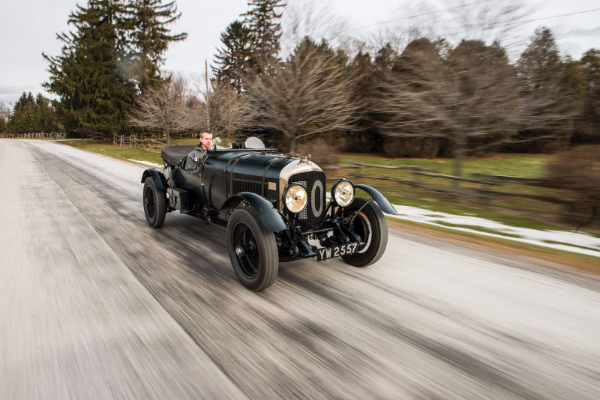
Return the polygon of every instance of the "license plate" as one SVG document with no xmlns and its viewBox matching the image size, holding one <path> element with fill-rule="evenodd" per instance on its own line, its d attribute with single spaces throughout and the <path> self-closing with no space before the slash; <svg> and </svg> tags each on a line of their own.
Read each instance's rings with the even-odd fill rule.
<svg viewBox="0 0 600 400">
<path fill-rule="evenodd" d="M 317 261 L 320 261 L 336 257 L 353 254 L 358 248 L 358 243 L 349 243 L 342 245 L 338 246 L 334 246 L 320 249 L 317 249 Z"/>
</svg>

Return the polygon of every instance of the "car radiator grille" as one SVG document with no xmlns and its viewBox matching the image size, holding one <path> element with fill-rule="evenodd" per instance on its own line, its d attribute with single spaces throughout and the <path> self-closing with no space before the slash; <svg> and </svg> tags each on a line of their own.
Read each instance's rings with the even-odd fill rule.
<svg viewBox="0 0 600 400">
<path fill-rule="evenodd" d="M 320 171 L 311 171 L 309 172 L 299 173 L 290 177 L 288 184 L 295 183 L 300 183 L 306 187 L 308 195 L 308 203 L 304 210 L 298 215 L 298 219 L 296 223 L 301 227 L 302 231 L 305 231 L 316 228 L 324 213 L 326 208 L 326 196 L 325 192 L 326 184 L 325 174 Z"/>
<path fill-rule="evenodd" d="M 235 175 L 232 181 L 233 185 L 233 193 L 248 192 L 259 194 L 261 193 L 261 179 L 255 176 L 251 176 L 239 174 L 235 174 Z"/>
</svg>

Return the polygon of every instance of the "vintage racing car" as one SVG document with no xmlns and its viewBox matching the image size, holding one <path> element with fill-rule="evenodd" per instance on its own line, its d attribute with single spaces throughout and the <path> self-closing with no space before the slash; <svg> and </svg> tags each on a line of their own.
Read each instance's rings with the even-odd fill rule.
<svg viewBox="0 0 600 400">
<path fill-rule="evenodd" d="M 187 157 L 194 146 L 167 146 L 160 152 L 165 164 L 163 170 L 148 169 L 143 172 L 143 207 L 148 224 L 156 229 L 162 226 L 167 212 L 177 211 L 227 228 L 227 239 L 230 259 L 238 279 L 250 290 L 260 291 L 272 285 L 276 279 L 279 262 L 315 257 L 318 261 L 340 256 L 348 264 L 358 267 L 365 267 L 379 260 L 386 249 L 388 238 L 387 224 L 382 211 L 389 214 L 397 213 L 389 201 L 376 189 L 342 179 L 333 185 L 330 197 L 327 201 L 325 172 L 306 155 L 299 156 L 282 154 L 278 149 L 267 149 L 258 138 L 250 138 L 244 143 L 235 143 L 229 148 L 212 147 L 204 153 L 197 170 L 184 169 Z M 357 187 L 367 193 L 371 198 L 354 197 Z"/>
</svg>

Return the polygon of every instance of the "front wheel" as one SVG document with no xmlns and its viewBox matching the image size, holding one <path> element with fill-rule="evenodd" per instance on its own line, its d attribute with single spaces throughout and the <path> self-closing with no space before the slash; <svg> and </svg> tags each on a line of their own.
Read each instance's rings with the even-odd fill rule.
<svg viewBox="0 0 600 400">
<path fill-rule="evenodd" d="M 250 208 L 243 208 L 235 211 L 229 219 L 227 227 L 228 248 L 231 262 L 236 275 L 242 284 L 247 288 L 253 291 L 261 291 L 271 286 L 277 277 L 279 260 L 276 241 L 273 232 L 267 231 L 254 210 Z"/>
<path fill-rule="evenodd" d="M 365 205 L 368 200 L 360 197 L 354 199 L 351 205 L 344 209 L 344 217 L 352 217 L 361 209 L 351 225 L 356 235 L 360 236 L 365 245 L 361 250 L 349 256 L 341 256 L 346 263 L 356 267 L 366 267 L 378 261 L 384 253 L 387 246 L 388 238 L 388 232 L 387 223 L 384 215 L 380 208 L 372 201 Z"/>
<path fill-rule="evenodd" d="M 154 228 L 158 228 L 162 226 L 164 222 L 166 214 L 166 195 L 164 190 L 157 189 L 151 177 L 147 177 L 145 181 L 143 191 L 143 203 L 145 215 L 148 225 Z"/>
</svg>

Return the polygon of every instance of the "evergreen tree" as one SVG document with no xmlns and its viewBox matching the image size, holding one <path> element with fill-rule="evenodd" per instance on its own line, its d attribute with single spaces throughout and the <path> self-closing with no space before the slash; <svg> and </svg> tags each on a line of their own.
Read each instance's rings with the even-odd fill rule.
<svg viewBox="0 0 600 400">
<path fill-rule="evenodd" d="M 174 1 L 162 5 L 162 0 L 133 0 L 126 5 L 126 26 L 129 31 L 129 44 L 131 52 L 129 55 L 132 66 L 131 72 L 135 75 L 140 88 L 156 85 L 160 83 L 160 67 L 164 62 L 164 55 L 170 43 L 187 39 L 187 33 L 172 34 L 167 26 L 175 22 L 181 17 L 181 13 L 177 13 L 177 8 Z"/>
<path fill-rule="evenodd" d="M 252 38 L 250 29 L 241 22 L 236 20 L 229 25 L 221 35 L 221 40 L 223 46 L 215 56 L 217 67 L 212 67 L 214 73 L 218 82 L 230 83 L 240 94 L 244 88 L 243 79 L 249 69 L 253 67 L 256 63 L 252 58 Z"/>
<path fill-rule="evenodd" d="M 241 15 L 245 17 L 244 24 L 250 29 L 252 36 L 252 50 L 255 58 L 259 64 L 258 71 L 260 73 L 269 65 L 274 63 L 277 59 L 280 48 L 281 26 L 279 20 L 283 14 L 277 13 L 277 9 L 285 6 L 281 0 L 250 0 L 247 5 L 252 8 L 246 13 Z"/>
<path fill-rule="evenodd" d="M 37 111 L 37 105 L 31 92 L 27 93 L 24 92 L 15 105 L 12 114 L 9 115 L 7 127 L 9 132 L 14 133 L 23 133 L 36 132 L 37 130 L 35 124 L 35 115 Z"/>
<path fill-rule="evenodd" d="M 35 101 L 36 107 L 36 111 L 34 115 L 34 124 L 36 132 L 40 132 L 49 133 L 56 130 L 58 128 L 58 124 L 55 112 L 53 108 L 49 99 L 47 99 L 40 94 L 38 94 Z"/>
<path fill-rule="evenodd" d="M 82 128 L 103 133 L 112 134 L 127 129 L 122 118 L 133 106 L 136 92 L 134 82 L 128 80 L 123 61 L 127 59 L 127 38 L 122 28 L 128 25 L 122 20 L 125 10 L 122 2 L 117 0 L 89 0 L 87 8 L 79 6 L 77 10 L 70 15 L 68 23 L 75 27 L 75 32 L 57 35 L 64 45 L 61 55 L 54 57 L 44 56 L 49 62 L 50 79 L 42 85 L 51 93 L 57 94 L 61 98 L 55 105 L 66 129 Z"/>
<path fill-rule="evenodd" d="M 374 61 L 374 66 L 379 73 L 381 76 L 381 72 L 391 70 L 398 55 L 396 51 L 393 48 L 389 42 L 385 46 L 378 50 L 377 54 Z"/>
<path fill-rule="evenodd" d="M 555 139 L 564 144 L 568 144 L 574 120 L 581 110 L 583 104 L 585 85 L 583 74 L 579 65 L 568 58 L 563 60 L 560 55 L 551 31 L 545 27 L 537 30 L 531 42 L 519 59 L 516 65 L 519 79 L 519 90 L 522 101 L 523 117 L 521 140 L 538 138 Z"/>
<path fill-rule="evenodd" d="M 377 115 L 374 111 L 374 102 L 376 101 L 377 93 L 375 67 L 370 54 L 359 51 L 352 61 L 349 66 L 349 73 L 353 82 L 351 94 L 352 100 L 356 108 L 355 115 L 355 125 L 357 132 L 352 134 L 348 140 L 354 149 L 360 151 L 373 151 L 380 143 L 377 127 Z"/>
<path fill-rule="evenodd" d="M 586 97 L 583 115 L 583 133 L 589 136 L 593 136 L 597 139 L 600 138 L 600 50 L 592 49 L 585 53 L 581 60 L 581 65 L 586 78 Z"/>
</svg>

